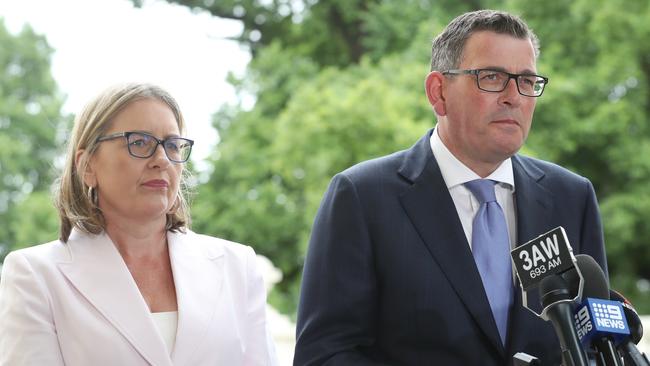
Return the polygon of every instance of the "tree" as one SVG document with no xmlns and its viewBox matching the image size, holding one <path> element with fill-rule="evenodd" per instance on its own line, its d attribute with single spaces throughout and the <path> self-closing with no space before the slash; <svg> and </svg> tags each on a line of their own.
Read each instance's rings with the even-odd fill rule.
<svg viewBox="0 0 650 366">
<path fill-rule="evenodd" d="M 0 18 L 0 67 L 3 71 L 0 75 L 0 167 L 2 174 L 0 181 L 0 220 L 3 224 L 0 230 L 0 257 L 15 245 L 36 244 L 43 237 L 39 234 L 43 228 L 33 225 L 37 222 L 24 219 L 31 216 L 35 217 L 54 212 L 49 209 L 52 205 L 44 197 L 53 179 L 54 166 L 53 161 L 59 156 L 61 143 L 65 137 L 65 127 L 69 120 L 61 115 L 63 100 L 50 73 L 50 58 L 52 50 L 44 37 L 36 34 L 30 27 L 26 27 L 16 35 L 10 34 Z M 39 192 L 36 196 L 27 198 L 33 192 Z M 51 222 L 51 217 L 47 217 L 44 221 Z"/>
</svg>

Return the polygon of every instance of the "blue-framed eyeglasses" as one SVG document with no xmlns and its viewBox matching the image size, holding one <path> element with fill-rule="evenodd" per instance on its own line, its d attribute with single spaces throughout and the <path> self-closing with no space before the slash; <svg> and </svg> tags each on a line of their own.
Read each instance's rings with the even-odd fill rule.
<svg viewBox="0 0 650 366">
<path fill-rule="evenodd" d="M 126 140 L 129 154 L 134 157 L 139 158 L 149 158 L 154 154 L 158 145 L 162 145 L 166 155 L 169 160 L 176 163 L 184 163 L 189 159 L 194 141 L 192 140 L 180 137 L 171 137 L 161 140 L 150 134 L 142 132 L 120 132 L 108 135 L 97 138 L 96 142 L 101 142 L 111 140 L 122 137 Z"/>
</svg>

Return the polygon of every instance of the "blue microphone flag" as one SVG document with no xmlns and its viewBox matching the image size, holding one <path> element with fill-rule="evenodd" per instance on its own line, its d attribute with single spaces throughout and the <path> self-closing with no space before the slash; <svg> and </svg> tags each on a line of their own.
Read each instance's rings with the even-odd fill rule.
<svg viewBox="0 0 650 366">
<path fill-rule="evenodd" d="M 620 302 L 601 299 L 587 298 L 577 310 L 574 316 L 575 324 L 578 336 L 583 345 L 589 347 L 593 339 L 599 337 L 609 337 L 613 340 L 615 344 L 619 344 L 626 336 L 630 334 L 629 328 Z"/>
</svg>

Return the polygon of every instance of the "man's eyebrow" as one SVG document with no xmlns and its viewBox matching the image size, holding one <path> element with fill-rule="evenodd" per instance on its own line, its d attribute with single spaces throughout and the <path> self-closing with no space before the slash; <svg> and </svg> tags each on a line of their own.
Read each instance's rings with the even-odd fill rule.
<svg viewBox="0 0 650 366">
<path fill-rule="evenodd" d="M 487 69 L 495 71 L 499 71 L 511 73 L 504 68 L 499 66 L 487 66 L 482 68 L 483 69 Z M 515 74 L 528 75 L 534 75 L 538 74 L 534 71 L 529 69 L 525 69 Z"/>
</svg>

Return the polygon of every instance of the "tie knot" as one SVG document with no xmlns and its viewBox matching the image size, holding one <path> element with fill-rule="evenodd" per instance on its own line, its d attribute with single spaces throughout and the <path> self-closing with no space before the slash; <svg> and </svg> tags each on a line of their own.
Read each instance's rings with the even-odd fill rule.
<svg viewBox="0 0 650 366">
<path fill-rule="evenodd" d="M 497 182 L 492 180 L 486 179 L 479 179 L 471 181 L 464 183 L 464 184 L 472 193 L 481 205 L 487 202 L 492 202 L 496 201 L 496 197 L 494 187 Z"/>
</svg>

